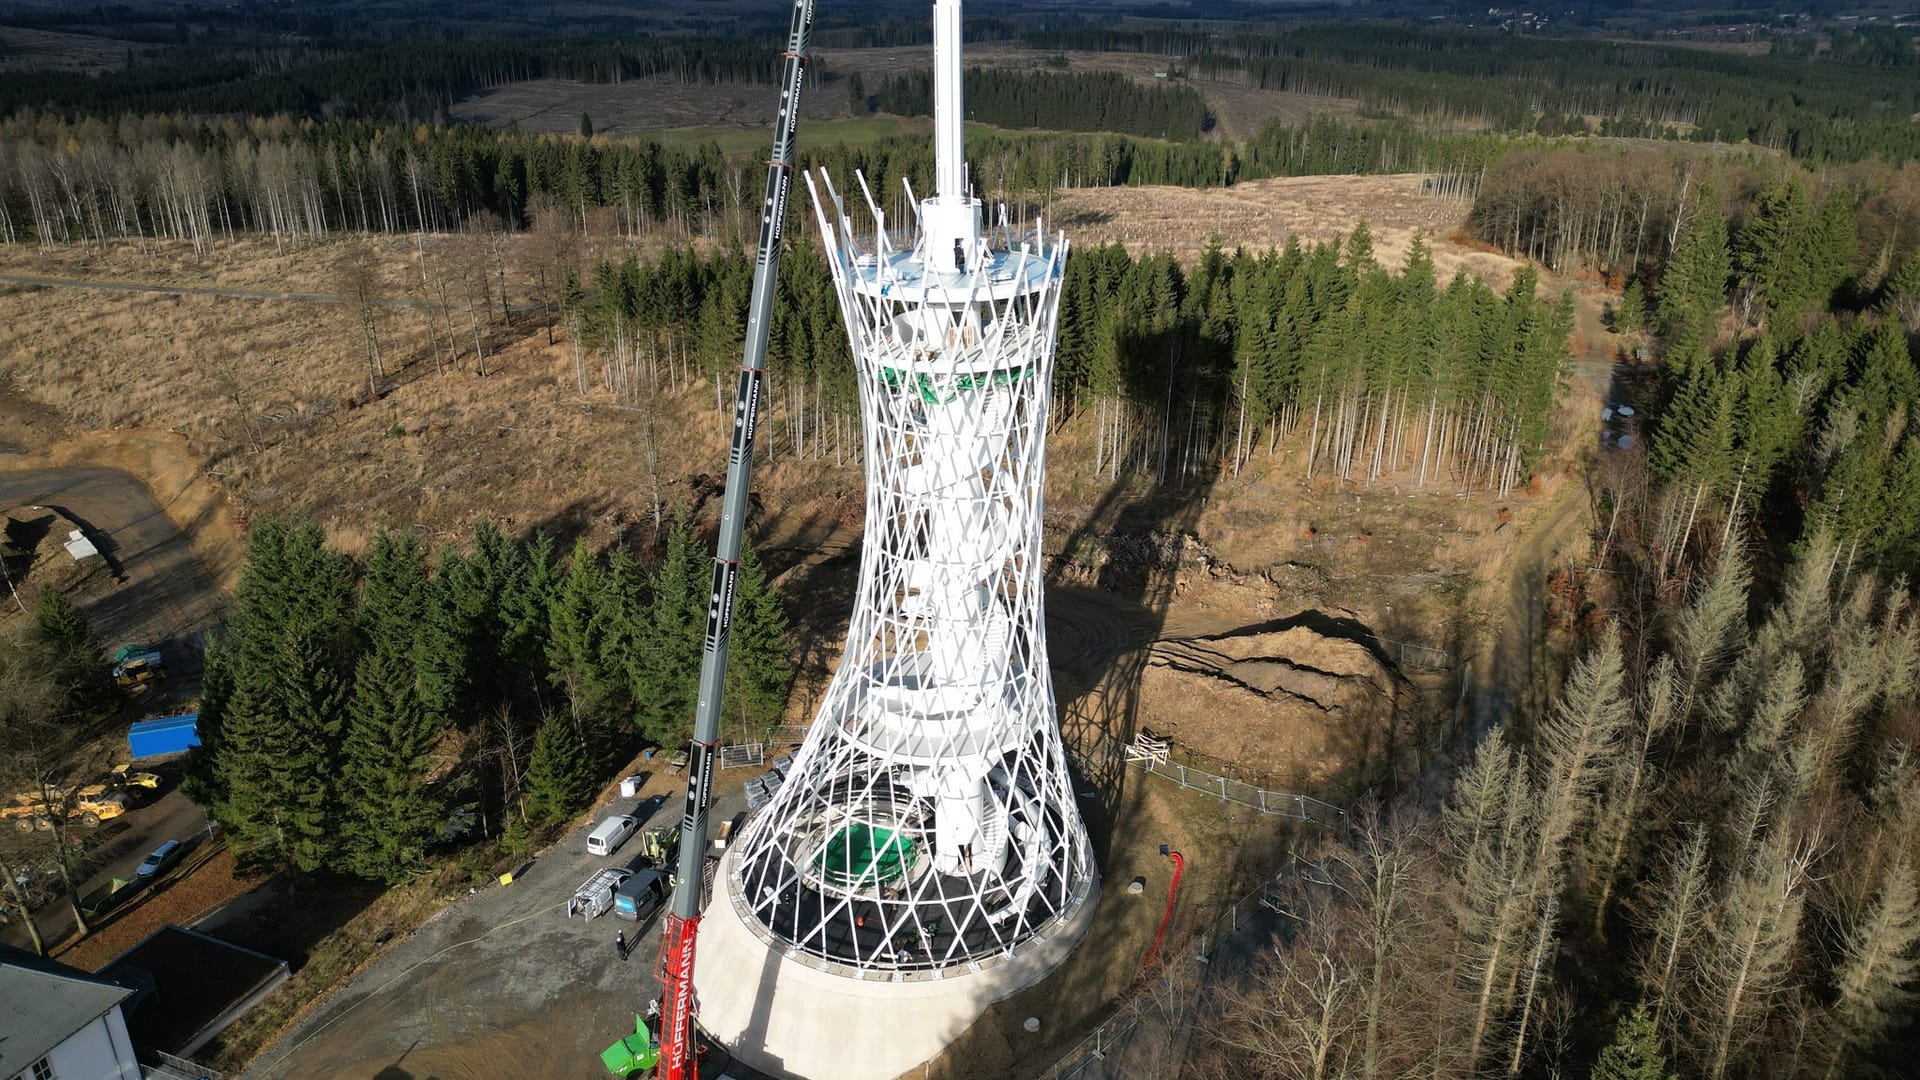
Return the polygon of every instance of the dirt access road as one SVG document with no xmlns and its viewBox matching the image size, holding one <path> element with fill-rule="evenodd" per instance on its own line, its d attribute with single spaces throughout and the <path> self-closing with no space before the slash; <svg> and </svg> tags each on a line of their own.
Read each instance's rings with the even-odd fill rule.
<svg viewBox="0 0 1920 1080">
<path fill-rule="evenodd" d="M 208 286 L 195 286 L 27 275 L 0 274 L 0 284 L 53 288 L 67 288 L 97 291 L 266 300 L 278 300 L 328 304 L 339 304 L 347 301 L 335 294 L 304 293 Z M 378 302 L 383 307 L 412 308 L 418 306 L 412 300 L 388 298 Z"/>
<path fill-rule="evenodd" d="M 120 581 L 117 587 L 83 605 L 93 627 L 110 648 L 131 641 L 158 647 L 166 655 L 173 693 L 191 692 L 198 680 L 200 651 L 205 633 L 218 625 L 224 599 L 209 573 L 145 486 L 130 474 L 107 468 L 83 467 L 0 471 L 0 509 L 35 506 L 55 507 L 85 528 Z"/>
</svg>

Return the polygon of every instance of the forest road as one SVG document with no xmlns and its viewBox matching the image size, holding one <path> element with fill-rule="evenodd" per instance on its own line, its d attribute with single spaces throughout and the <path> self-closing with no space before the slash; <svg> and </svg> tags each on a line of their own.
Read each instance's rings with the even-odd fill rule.
<svg viewBox="0 0 1920 1080">
<path fill-rule="evenodd" d="M 275 300 L 325 304 L 339 304 L 349 302 L 338 294 L 298 293 L 210 286 L 193 286 L 25 275 L 0 274 L 0 285 L 12 285 L 53 288 L 72 288 L 99 291 L 264 300 Z M 413 308 L 417 306 L 411 299 L 389 298 L 379 301 L 380 306 L 396 308 Z"/>
<path fill-rule="evenodd" d="M 1473 747 L 1488 730 L 1511 719 L 1517 708 L 1544 701 L 1544 612 L 1549 572 L 1591 526 L 1591 515 L 1583 484 L 1566 483 L 1524 527 L 1525 535 L 1508 555 L 1502 573 L 1494 580 L 1488 608 L 1495 618 L 1471 662 L 1472 696 L 1467 731 L 1455 733 L 1461 748 Z"/>
<path fill-rule="evenodd" d="M 32 506 L 54 506 L 84 526 L 121 577 L 116 587 L 83 602 L 82 609 L 108 648 L 134 642 L 159 648 L 166 657 L 170 679 L 166 696 L 175 698 L 196 692 L 202 636 L 218 624 L 224 598 L 211 575 L 140 479 L 118 470 L 98 466 L 0 471 L 0 512 L 29 512 Z M 42 557 L 68 557 L 49 538 L 42 546 L 53 553 Z"/>
</svg>

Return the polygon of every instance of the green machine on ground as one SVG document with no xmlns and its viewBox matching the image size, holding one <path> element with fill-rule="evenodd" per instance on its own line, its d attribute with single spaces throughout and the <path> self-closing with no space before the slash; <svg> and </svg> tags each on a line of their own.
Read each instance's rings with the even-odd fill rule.
<svg viewBox="0 0 1920 1080">
<path fill-rule="evenodd" d="M 611 1074 L 622 1079 L 645 1073 L 656 1065 L 660 1053 L 657 1040 L 643 1019 L 635 1015 L 635 1034 L 621 1039 L 604 1050 L 601 1055 L 601 1060 Z"/>
</svg>

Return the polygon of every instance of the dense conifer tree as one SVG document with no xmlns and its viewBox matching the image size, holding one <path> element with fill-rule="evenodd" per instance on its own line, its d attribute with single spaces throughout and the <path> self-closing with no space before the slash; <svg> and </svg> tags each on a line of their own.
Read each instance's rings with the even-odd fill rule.
<svg viewBox="0 0 1920 1080">
<path fill-rule="evenodd" d="M 603 678 L 606 620 L 599 614 L 608 594 L 598 559 L 584 539 L 576 543 L 567 565 L 567 569 L 550 607 L 549 662 L 555 679 L 565 690 L 576 714 L 590 713 L 604 703 L 610 690 Z"/>
<path fill-rule="evenodd" d="M 651 632 L 647 647 L 633 658 L 629 669 L 638 724 L 645 737 L 665 743 L 684 738 L 692 719 L 697 688 L 711 568 L 691 527 L 680 523 L 669 533 L 667 549 L 654 577 L 650 612 Z"/>
<path fill-rule="evenodd" d="M 1696 196 L 1697 207 L 1682 229 L 1674 251 L 1663 269 L 1658 291 L 1658 311 L 1660 332 L 1679 341 L 1698 342 L 1711 330 L 1711 322 L 1725 304 L 1727 282 L 1731 276 L 1726 223 L 1711 187 L 1702 184 Z"/>
<path fill-rule="evenodd" d="M 735 606 L 731 626 L 725 701 L 730 719 L 737 719 L 749 741 L 762 741 L 766 729 L 779 721 L 792 675 L 791 644 L 786 616 L 779 595 L 773 590 L 754 547 L 747 543 L 743 548 L 736 586 Z"/>
<path fill-rule="evenodd" d="M 363 648 L 356 669 L 340 765 L 341 839 L 345 867 L 360 876 L 398 881 L 419 867 L 424 849 L 442 826 L 443 809 L 426 784 L 430 756 L 439 732 L 419 693 L 417 656 L 429 588 L 419 544 L 411 535 L 382 533 L 377 537 L 367 559 L 360 614 Z"/>
<path fill-rule="evenodd" d="M 1613 1041 L 1602 1050 L 1591 1074 L 1591 1080 L 1675 1080 L 1675 1075 L 1668 1067 L 1657 1030 L 1644 1004 L 1636 1004 L 1616 1025 Z"/>
<path fill-rule="evenodd" d="M 107 677 L 103 644 L 86 616 L 59 588 L 50 586 L 42 589 L 37 598 L 33 615 L 35 636 L 50 649 L 55 667 L 54 676 L 62 685 L 69 709 L 78 712 L 91 712 L 111 708 L 113 701 L 113 689 Z"/>
<path fill-rule="evenodd" d="M 211 788 L 221 796 L 211 809 L 228 829 L 237 850 L 250 861 L 289 863 L 306 872 L 326 867 L 337 842 L 339 815 L 334 779 L 355 647 L 352 614 L 353 567 L 349 561 L 327 550 L 318 526 L 265 521 L 255 524 L 221 659 L 229 685 L 213 703 L 220 711 L 209 717 L 208 701 L 202 703 L 202 722 L 214 732 Z"/>
<path fill-rule="evenodd" d="M 592 800 L 594 787 L 592 758 L 578 720 L 562 712 L 550 712 L 542 720 L 538 729 L 524 787 L 525 815 L 534 826 L 563 823 Z"/>
</svg>

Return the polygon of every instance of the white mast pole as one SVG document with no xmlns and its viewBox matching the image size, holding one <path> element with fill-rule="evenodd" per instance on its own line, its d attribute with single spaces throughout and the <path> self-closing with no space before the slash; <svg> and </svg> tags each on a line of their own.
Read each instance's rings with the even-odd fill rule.
<svg viewBox="0 0 1920 1080">
<path fill-rule="evenodd" d="M 965 186 L 962 16 L 960 0 L 934 0 L 934 111 L 936 170 L 936 195 L 943 201 L 964 199 L 967 193 Z"/>
</svg>

